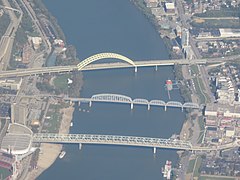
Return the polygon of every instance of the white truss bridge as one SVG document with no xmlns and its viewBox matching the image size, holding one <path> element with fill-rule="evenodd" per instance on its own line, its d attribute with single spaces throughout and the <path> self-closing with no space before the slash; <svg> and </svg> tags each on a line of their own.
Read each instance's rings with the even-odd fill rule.
<svg viewBox="0 0 240 180">
<path fill-rule="evenodd" d="M 92 106 L 92 102 L 98 102 L 117 103 L 121 103 L 130 104 L 132 110 L 134 104 L 139 105 L 146 105 L 149 111 L 151 106 L 157 106 L 164 107 L 165 111 L 166 111 L 168 107 L 181 108 L 182 112 L 184 108 L 195 109 L 203 109 L 204 105 L 199 105 L 195 103 L 189 102 L 182 103 L 177 101 L 170 101 L 166 102 L 162 100 L 153 100 L 149 101 L 146 99 L 139 98 L 133 99 L 130 97 L 124 95 L 116 94 L 98 94 L 94 95 L 90 98 L 64 98 L 64 100 L 72 102 L 78 102 L 89 103 L 90 108 Z"/>
</svg>

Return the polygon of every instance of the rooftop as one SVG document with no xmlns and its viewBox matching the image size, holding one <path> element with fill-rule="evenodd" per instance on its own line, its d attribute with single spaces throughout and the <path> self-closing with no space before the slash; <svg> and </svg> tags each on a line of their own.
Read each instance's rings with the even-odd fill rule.
<svg viewBox="0 0 240 180">
<path fill-rule="evenodd" d="M 14 134 L 8 133 L 3 139 L 1 146 L 1 149 L 7 151 L 11 151 L 11 153 L 16 154 L 24 154 L 28 152 L 30 150 L 32 141 L 32 136 L 27 134 L 23 134 L 19 135 L 20 134 Z"/>
</svg>

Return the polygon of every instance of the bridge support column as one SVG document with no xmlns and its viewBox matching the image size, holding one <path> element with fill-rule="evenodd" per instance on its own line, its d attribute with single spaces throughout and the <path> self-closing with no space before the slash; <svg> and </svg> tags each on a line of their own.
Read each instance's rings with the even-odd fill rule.
<svg viewBox="0 0 240 180">
<path fill-rule="evenodd" d="M 89 107 L 93 106 L 92 105 L 92 101 L 89 101 Z"/>
<path fill-rule="evenodd" d="M 150 104 L 148 104 L 148 110 L 150 110 Z"/>
<path fill-rule="evenodd" d="M 158 66 L 156 64 L 155 69 L 156 72 L 158 70 Z"/>
<path fill-rule="evenodd" d="M 81 102 L 79 100 L 78 102 L 78 106 L 80 106 Z"/>
<path fill-rule="evenodd" d="M 167 110 L 167 106 L 165 104 L 164 110 L 166 111 Z"/>
<path fill-rule="evenodd" d="M 82 144 L 80 142 L 79 144 L 79 150 L 83 149 L 82 148 Z"/>
<path fill-rule="evenodd" d="M 153 153 L 156 154 L 156 150 L 157 150 L 155 146 L 153 149 Z"/>
<path fill-rule="evenodd" d="M 137 66 L 135 66 L 135 74 L 137 71 Z"/>
<path fill-rule="evenodd" d="M 181 109 L 183 113 L 183 106 Z"/>
<path fill-rule="evenodd" d="M 133 103 L 131 103 L 131 111 L 133 108 Z"/>
</svg>

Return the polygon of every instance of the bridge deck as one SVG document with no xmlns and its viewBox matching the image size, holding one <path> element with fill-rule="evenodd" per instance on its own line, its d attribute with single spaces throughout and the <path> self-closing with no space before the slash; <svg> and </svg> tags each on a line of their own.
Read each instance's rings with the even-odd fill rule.
<svg viewBox="0 0 240 180">
<path fill-rule="evenodd" d="M 35 134 L 33 138 L 33 142 L 37 142 L 58 143 L 73 143 L 94 144 L 99 144 L 120 145 L 133 146 L 150 147 L 163 148 L 174 149 L 191 150 L 192 146 L 191 143 L 183 141 L 177 140 L 168 139 L 156 138 L 144 137 L 128 136 L 106 135 L 83 134 L 47 134 L 43 133 L 45 134 Z"/>
<path fill-rule="evenodd" d="M 182 150 L 205 151 L 211 151 L 223 149 L 230 148 L 236 145 L 235 143 L 230 143 L 219 147 L 213 146 L 215 147 L 208 147 L 192 146 L 191 142 L 174 139 L 167 139 L 157 138 L 145 137 L 129 136 L 107 135 L 85 134 L 57 134 L 37 133 L 39 134 L 34 134 L 33 138 L 33 142 L 38 143 L 67 143 L 88 144 L 92 144 L 115 145 L 135 146 L 144 147 L 162 148 L 171 149 Z"/>
</svg>

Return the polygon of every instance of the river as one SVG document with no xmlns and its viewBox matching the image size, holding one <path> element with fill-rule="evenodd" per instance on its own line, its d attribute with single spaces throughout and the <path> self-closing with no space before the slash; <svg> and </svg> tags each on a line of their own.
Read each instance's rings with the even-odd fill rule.
<svg viewBox="0 0 240 180">
<path fill-rule="evenodd" d="M 152 25 L 132 3 L 128 0 L 89 0 L 85 1 L 81 0 L 56 1 L 44 0 L 45 3 L 50 12 L 56 17 L 66 36 L 68 43 L 72 44 L 76 47 L 80 60 L 92 55 L 101 52 L 113 52 L 121 54 L 135 60 L 156 59 L 168 59 L 168 53 L 163 41 Z M 49 179 L 65 179 L 69 178 L 74 179 L 95 180 L 112 180 L 135 179 L 139 180 L 154 179 L 163 179 L 161 172 L 161 168 L 165 163 L 166 160 L 172 160 L 175 164 L 178 158 L 175 150 L 160 150 L 159 148 L 154 156 L 153 149 L 148 148 L 94 145 L 84 145 L 80 151 L 77 145 L 67 145 L 63 148 L 67 152 L 64 158 L 55 162 L 50 168 L 41 175 L 38 179 L 42 180 Z M 172 134 L 180 132 L 184 119 L 185 114 L 179 109 L 173 109 L 169 108 L 166 112 L 161 108 L 153 107 L 149 112 L 146 106 L 134 106 L 134 110 L 130 110 L 130 106 L 122 104 L 94 103 L 91 108 L 86 104 L 81 104 L 81 106 L 76 106 L 73 118 L 74 125 L 71 129 L 71 133 L 88 133 L 143 136 L 169 138 Z M 95 94 L 104 93 L 113 93 L 126 95 L 132 98 L 160 99 L 168 101 L 168 96 L 164 86 L 166 79 L 173 79 L 172 66 L 158 68 L 157 72 L 154 68 L 139 68 L 138 72 L 134 74 L 134 69 L 124 69 L 84 72 L 84 85 L 81 93 L 81 97 L 90 97 Z M 177 100 L 182 101 L 178 89 L 171 91 L 171 100 Z"/>
</svg>

